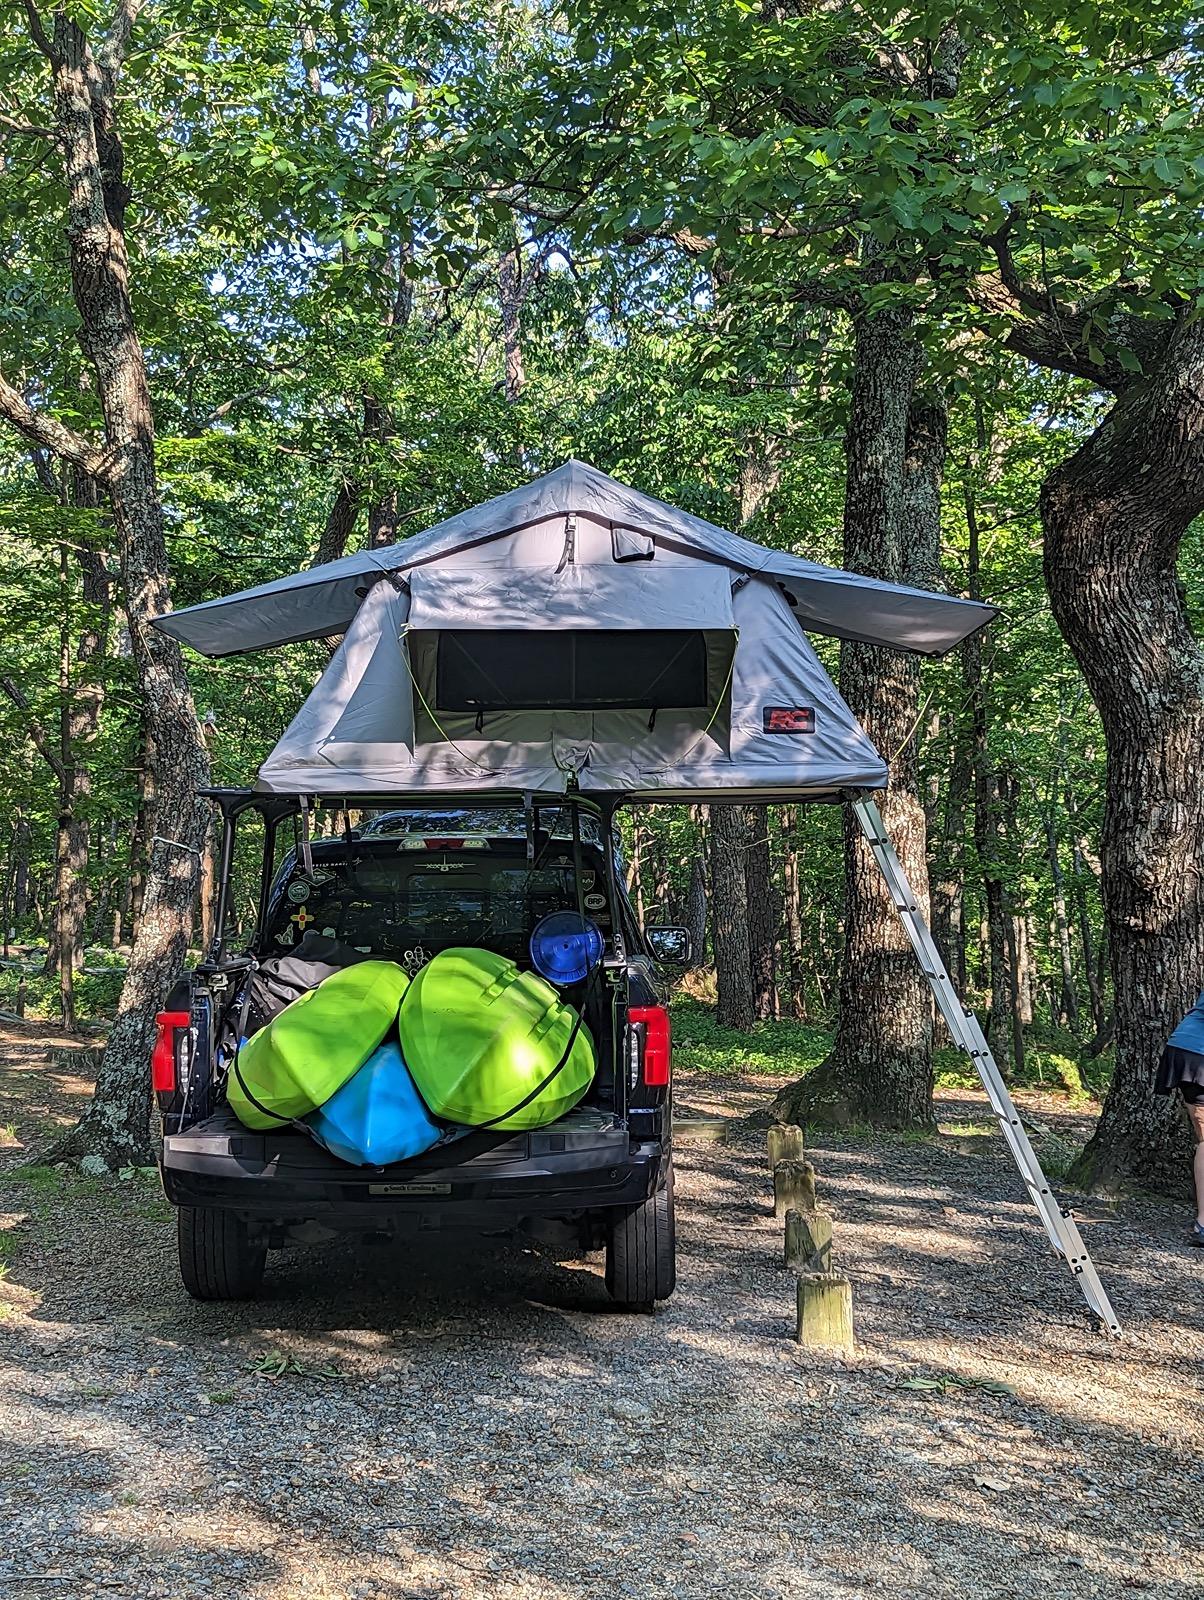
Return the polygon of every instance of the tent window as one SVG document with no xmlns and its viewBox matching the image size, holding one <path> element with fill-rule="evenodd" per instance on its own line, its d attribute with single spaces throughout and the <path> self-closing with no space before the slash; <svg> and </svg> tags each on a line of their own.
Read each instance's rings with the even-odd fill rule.
<svg viewBox="0 0 1204 1600">
<path fill-rule="evenodd" d="M 436 697 L 439 708 L 449 712 L 554 709 L 695 709 L 707 706 L 707 654 L 704 633 L 690 630 L 601 630 L 541 632 L 514 630 L 442 630 L 437 651 Z"/>
</svg>

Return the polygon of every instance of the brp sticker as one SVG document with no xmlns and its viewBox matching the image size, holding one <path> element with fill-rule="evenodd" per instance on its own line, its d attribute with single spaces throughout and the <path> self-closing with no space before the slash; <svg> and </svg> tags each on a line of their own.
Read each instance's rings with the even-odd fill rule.
<svg viewBox="0 0 1204 1600">
<path fill-rule="evenodd" d="M 584 900 L 584 905 L 587 910 L 596 912 L 605 908 L 607 903 L 605 894 L 595 892 L 585 895 Z"/>
</svg>

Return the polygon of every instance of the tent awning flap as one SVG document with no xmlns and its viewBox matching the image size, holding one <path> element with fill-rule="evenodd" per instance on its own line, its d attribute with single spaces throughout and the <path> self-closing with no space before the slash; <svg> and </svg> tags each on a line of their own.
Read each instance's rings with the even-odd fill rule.
<svg viewBox="0 0 1204 1600">
<path fill-rule="evenodd" d="M 995 617 L 996 607 L 910 588 L 823 566 L 786 552 L 769 549 L 634 489 L 581 462 L 571 460 L 548 474 L 388 547 L 364 552 L 158 618 L 159 628 L 208 656 L 222 656 L 345 632 L 367 590 L 384 572 L 419 569 L 452 553 L 494 543 L 522 529 L 571 515 L 594 520 L 608 536 L 611 564 L 631 570 L 660 568 L 657 547 L 744 573 L 759 572 L 779 578 L 797 602 L 799 623 L 811 631 L 909 651 L 945 653 Z M 563 547 L 562 535 L 532 570 L 553 570 Z"/>
</svg>

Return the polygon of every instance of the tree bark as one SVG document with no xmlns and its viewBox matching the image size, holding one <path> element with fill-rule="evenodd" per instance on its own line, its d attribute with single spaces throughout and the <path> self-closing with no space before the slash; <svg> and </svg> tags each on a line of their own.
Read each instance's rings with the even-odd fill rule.
<svg viewBox="0 0 1204 1600">
<path fill-rule="evenodd" d="M 514 243 L 503 252 L 499 262 L 497 275 L 503 351 L 503 392 L 507 403 L 514 404 L 520 399 L 526 387 L 521 321 L 521 309 L 525 294 L 519 245 L 516 237 Z"/>
<path fill-rule="evenodd" d="M 52 73 L 55 125 L 64 159 L 67 196 L 67 239 L 73 295 L 80 318 L 79 343 L 94 373 L 104 421 L 105 445 L 101 450 L 53 419 L 34 412 L 6 385 L 0 384 L 0 411 L 34 443 L 57 453 L 97 479 L 109 498 L 126 612 L 155 777 L 154 833 L 141 916 L 117 1013 L 100 1065 L 94 1097 L 80 1123 L 51 1153 L 50 1160 L 91 1156 L 108 1168 L 150 1163 L 148 1064 L 157 1008 L 184 965 L 208 807 L 195 793 L 207 779 L 207 760 L 178 645 L 150 623 L 171 608 L 164 524 L 155 471 L 153 418 L 145 365 L 132 310 L 124 219 L 129 196 L 116 117 L 116 85 L 137 6 L 121 6 L 109 35 L 94 54 L 84 30 L 62 11 L 55 13 L 52 41 L 36 28 L 34 41 L 46 56 Z"/>
<path fill-rule="evenodd" d="M 745 808 L 744 826 L 747 837 L 744 854 L 749 931 L 750 969 L 755 1015 L 762 1021 L 778 1016 L 777 989 L 777 943 L 781 913 L 780 899 L 773 885 L 768 806 L 752 805 Z"/>
<path fill-rule="evenodd" d="M 718 985 L 717 1017 L 723 1026 L 747 1032 L 752 1026 L 756 1011 L 752 986 L 746 876 L 743 854 L 746 838 L 743 809 L 732 805 L 711 805 L 712 938 Z"/>
<path fill-rule="evenodd" d="M 354 478 L 344 476 L 340 482 L 326 520 L 312 565 L 320 565 L 340 559 L 345 553 L 358 515 L 362 494 L 362 485 Z"/>
<path fill-rule="evenodd" d="M 1094 434 L 1048 476 L 1041 493 L 1045 573 L 1055 617 L 1082 670 L 1101 718 L 1107 746 L 1105 809 L 1101 846 L 1105 922 L 1115 993 L 1116 1066 L 1099 1125 L 1072 1173 L 1081 1184 L 1110 1189 L 1130 1182 L 1163 1189 L 1182 1189 L 1188 1171 L 1185 1121 L 1173 1098 L 1152 1094 L 1153 1074 L 1166 1039 L 1204 983 L 1204 798 L 1198 767 L 1204 742 L 1204 658 L 1193 635 L 1176 565 L 1183 533 L 1204 508 L 1204 327 L 1195 305 L 1180 315 L 1162 358 L 1143 380 L 1126 390 Z"/>
<path fill-rule="evenodd" d="M 806 970 L 804 960 L 804 946 L 799 854 L 796 835 L 799 824 L 799 812 L 792 806 L 783 809 L 783 826 L 785 831 L 783 876 L 784 880 L 784 911 L 789 970 L 789 1010 L 791 1017 L 802 1020 L 806 1013 Z"/>
<path fill-rule="evenodd" d="M 990 760 L 988 708 L 981 639 L 974 634 L 962 646 L 962 670 L 970 716 L 971 767 L 974 797 L 974 842 L 981 876 L 986 932 L 985 947 L 991 1002 L 983 1030 L 1003 1077 L 1010 1077 L 1013 1065 L 1012 992 L 1009 980 L 1007 918 L 1001 861 L 1002 851 L 998 776 Z M 980 545 L 976 498 L 972 484 L 967 484 L 964 498 L 968 535 L 967 580 L 970 599 L 981 599 Z M 983 451 L 988 443 L 980 421 L 978 448 Z"/>
<path fill-rule="evenodd" d="M 685 924 L 690 934 L 694 965 L 702 965 L 705 961 L 705 945 L 708 902 L 707 876 L 701 837 L 699 847 L 691 860 L 690 873 L 686 902 Z"/>
<path fill-rule="evenodd" d="M 1069 920 L 1056 817 L 1051 799 L 1044 818 L 1048 859 L 1050 871 L 1057 955 L 1060 967 L 1060 989 L 1058 1009 L 1061 1020 L 1074 1031 L 1079 1025 L 1079 1011 L 1075 983 Z"/>
<path fill-rule="evenodd" d="M 865 1122 L 894 1127 L 929 1126 L 932 1120 L 932 1006 L 929 992 L 891 898 L 853 816 L 844 817 L 845 941 L 841 971 L 839 1023 L 831 1055 L 811 1074 L 778 1095 L 774 1112 L 785 1121 Z M 854 316 L 854 370 L 846 444 L 847 475 L 843 558 L 847 568 L 898 583 L 931 583 L 939 559 L 939 488 L 947 440 L 944 409 L 914 394 L 920 356 L 907 311 L 891 310 Z M 892 769 L 889 789 L 879 798 L 883 818 L 926 917 L 929 903 L 925 819 L 917 772 L 916 740 L 919 718 L 919 662 L 898 653 L 846 642 L 841 648 L 840 693 Z"/>
</svg>

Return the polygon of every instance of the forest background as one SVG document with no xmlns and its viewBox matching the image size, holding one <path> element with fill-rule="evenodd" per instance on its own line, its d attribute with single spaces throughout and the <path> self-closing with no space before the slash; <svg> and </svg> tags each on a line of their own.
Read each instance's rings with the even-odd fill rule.
<svg viewBox="0 0 1204 1600">
<path fill-rule="evenodd" d="M 74 4 L 43 13 L 29 0 L 0 18 L 0 923 L 0 1005 L 78 1021 L 116 1015 L 93 1113 L 61 1153 L 139 1154 L 146 1142 L 145 1068 L 155 1007 L 212 916 L 213 830 L 195 783 L 248 783 L 329 657 L 322 641 L 253 657 L 182 661 L 149 616 L 404 536 L 576 456 L 699 515 L 812 559 L 998 603 L 1001 621 L 941 662 L 816 641 L 893 770 L 887 815 L 951 969 L 1012 1078 L 1109 1089 L 1103 1120 L 1075 1175 L 1083 1182 L 1177 1184 L 1184 1133 L 1175 1108 L 1150 1093 L 1160 1043 L 1204 982 L 1204 799 L 1198 781 L 1204 681 L 1197 645 L 1204 462 L 1199 18 L 1182 4 L 888 6 L 783 2 L 521 5 L 504 0 Z M 647 810 L 626 822 L 632 895 L 648 920 L 688 922 L 705 958 L 677 1009 L 695 1060 L 808 1070 L 781 1106 L 807 1118 L 925 1126 L 942 1042 L 894 919 L 838 809 L 776 806 Z M 244 873 L 232 914 L 249 926 L 254 886 Z"/>
</svg>

